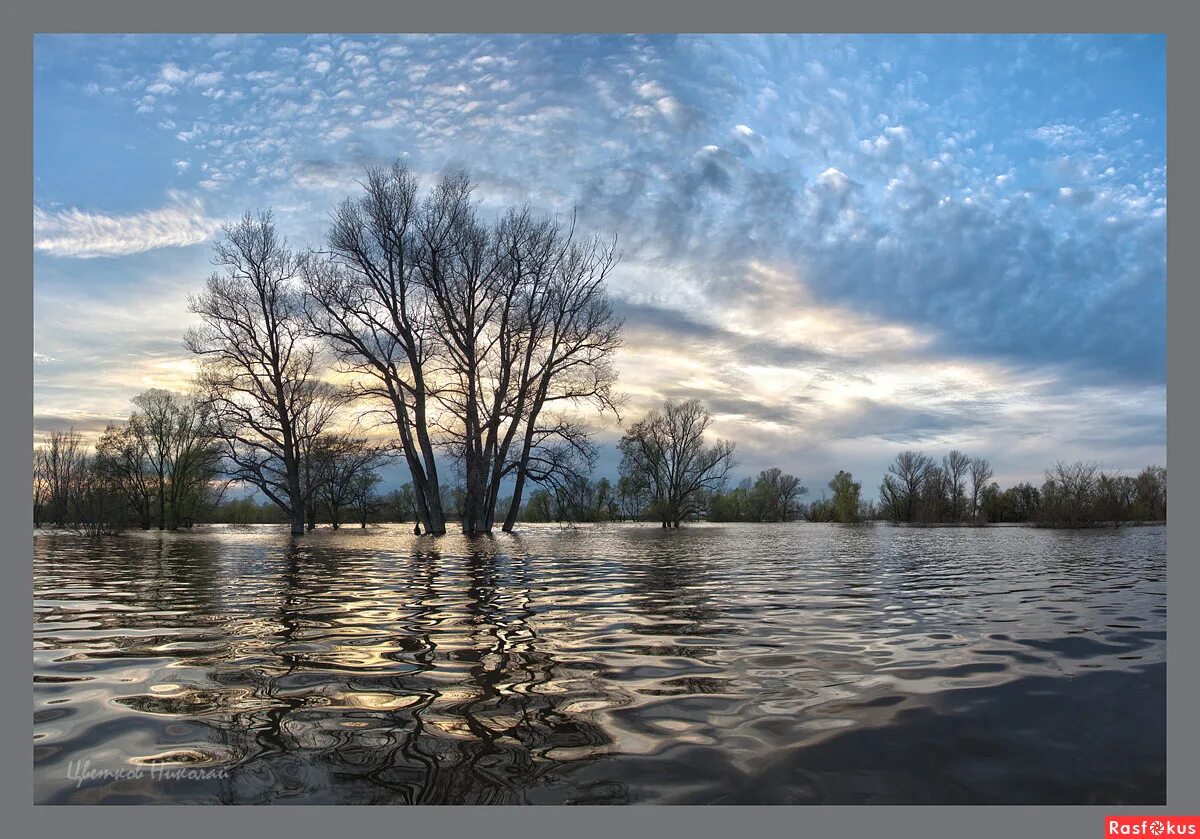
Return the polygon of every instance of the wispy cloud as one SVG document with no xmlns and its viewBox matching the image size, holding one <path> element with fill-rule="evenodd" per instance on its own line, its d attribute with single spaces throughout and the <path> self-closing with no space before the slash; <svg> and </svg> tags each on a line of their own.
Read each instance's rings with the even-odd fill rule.
<svg viewBox="0 0 1200 839">
<path fill-rule="evenodd" d="M 209 239 L 220 226 L 220 221 L 207 216 L 201 200 L 174 193 L 169 204 L 160 208 L 124 215 L 112 215 L 73 208 L 53 211 L 34 207 L 34 246 L 36 250 L 55 256 L 79 258 L 116 257 L 169 247 L 182 247 L 202 243 Z"/>
</svg>

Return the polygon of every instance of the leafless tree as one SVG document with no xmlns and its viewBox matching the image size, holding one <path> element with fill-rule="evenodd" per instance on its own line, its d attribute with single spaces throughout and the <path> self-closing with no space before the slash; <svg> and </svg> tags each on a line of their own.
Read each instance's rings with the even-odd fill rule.
<svg viewBox="0 0 1200 839">
<path fill-rule="evenodd" d="M 316 495 L 325 506 L 334 530 L 340 527 L 342 509 L 356 501 L 356 490 L 362 491 L 361 476 L 367 473 L 374 474 L 374 470 L 386 460 L 389 451 L 386 447 L 371 445 L 365 438 L 356 438 L 343 434 L 326 434 L 319 438 L 313 454 Z"/>
<path fill-rule="evenodd" d="M 200 382 L 230 477 L 253 485 L 289 515 L 293 535 L 304 533 L 304 506 L 312 487 L 304 482 L 303 452 L 332 419 L 335 405 L 330 386 L 320 380 L 317 349 L 306 333 L 300 297 L 294 283 L 303 263 L 278 233 L 269 212 L 256 216 L 247 214 L 238 222 L 224 228 L 224 237 L 215 244 L 214 263 L 220 271 L 209 278 L 202 294 L 190 300 L 190 310 L 199 315 L 203 324 L 189 332 L 185 344 L 203 360 Z"/>
<path fill-rule="evenodd" d="M 434 439 L 431 433 L 434 385 L 429 377 L 441 349 L 426 292 L 415 267 L 421 250 L 433 249 L 435 265 L 450 234 L 447 223 L 439 229 L 421 220 L 426 209 L 421 203 L 417 177 L 401 164 L 367 170 L 362 196 L 346 199 L 336 210 L 327 238 L 328 258 L 309 260 L 305 278 L 307 316 L 311 330 L 326 340 L 346 372 L 354 375 L 353 394 L 384 407 L 397 430 L 414 485 L 417 517 L 427 533 L 444 534 L 446 526 L 442 505 Z"/>
<path fill-rule="evenodd" d="M 514 490 L 502 529 L 509 532 L 515 524 L 531 462 L 543 426 L 542 413 L 549 406 L 586 404 L 616 413 L 618 406 L 614 392 L 617 376 L 610 359 L 621 344 L 621 323 L 615 316 L 606 292 L 606 279 L 618 260 L 615 244 L 594 239 L 586 243 L 575 243 L 572 230 L 544 223 L 534 227 L 528 250 L 540 255 L 531 271 L 518 243 L 509 244 L 509 275 L 523 281 L 521 314 L 512 333 L 519 336 L 507 354 L 520 360 L 510 423 L 492 456 L 491 506 L 498 494 L 501 481 L 509 470 L 514 472 Z M 511 229 L 522 229 L 529 224 L 525 216 L 514 216 L 502 233 L 502 241 L 511 241 Z M 515 438 L 521 446 L 510 459 L 509 449 Z M 576 425 L 577 436 L 583 432 L 582 426 Z"/>
<path fill-rule="evenodd" d="M 895 460 L 888 468 L 888 474 L 894 477 L 895 483 L 888 489 L 897 491 L 897 502 L 904 521 L 912 521 L 925 481 L 933 464 L 929 457 L 921 452 L 907 450 L 898 454 Z"/>
<path fill-rule="evenodd" d="M 88 461 L 81 436 L 73 427 L 67 430 L 57 430 L 50 432 L 45 443 L 41 446 L 36 456 L 41 459 L 41 473 L 45 482 L 45 493 L 50 505 L 50 518 L 56 526 L 62 527 L 69 523 L 72 503 L 82 486 Z"/>
<path fill-rule="evenodd" d="M 479 219 L 469 179 L 461 173 L 445 177 L 423 198 L 416 177 L 398 163 L 389 169 L 368 169 L 362 197 L 347 200 L 338 208 L 328 239 L 329 253 L 310 261 L 306 279 L 309 323 L 314 333 L 327 339 L 346 372 L 356 376 L 356 394 L 380 405 L 397 428 L 417 496 L 418 517 L 429 533 L 446 531 L 435 451 L 440 446 L 459 463 L 464 477 L 463 530 L 469 533 L 491 530 L 502 483 L 512 475 L 517 486 L 505 520 L 506 530 L 515 522 L 524 483 L 530 479 L 536 449 L 544 437 L 540 415 L 546 405 L 566 402 L 614 409 L 612 353 L 619 344 L 619 325 L 606 298 L 605 279 L 616 261 L 615 246 L 575 241 L 574 230 L 549 219 L 534 219 L 527 210 L 510 210 L 493 226 Z"/>
<path fill-rule="evenodd" d="M 208 415 L 209 410 L 202 400 L 154 387 L 133 398 L 135 410 L 129 421 L 128 432 L 141 454 L 141 460 L 154 477 L 158 529 L 175 528 L 194 519 L 196 505 L 219 467 L 220 453 Z M 131 469 L 137 466 L 126 457 L 122 472 L 127 480 L 133 479 Z M 134 494 L 143 488 L 133 485 Z"/>
<path fill-rule="evenodd" d="M 605 280 L 616 260 L 615 243 L 575 242 L 573 230 L 548 219 L 535 220 L 527 210 L 510 210 L 493 229 L 479 221 L 470 198 L 471 186 L 464 174 L 444 179 L 427 202 L 419 272 L 429 293 L 448 362 L 444 386 L 438 394 L 452 451 L 463 465 L 465 488 L 463 530 L 468 533 L 490 531 L 503 478 L 515 470 L 515 488 L 505 521 L 509 529 L 515 521 L 540 426 L 539 415 L 548 402 L 590 402 L 600 409 L 615 408 L 611 390 L 616 376 L 608 358 L 619 344 L 619 327 L 605 293 Z"/>
<path fill-rule="evenodd" d="M 1071 526 L 1079 526 L 1092 523 L 1095 519 L 1099 465 L 1093 462 L 1069 462 L 1060 461 L 1045 472 L 1045 481 L 1042 488 L 1039 515 L 1043 523 Z"/>
<path fill-rule="evenodd" d="M 640 475 L 621 475 L 618 480 L 617 491 L 620 513 L 623 520 L 640 520 L 648 503 L 649 488 Z"/>
<path fill-rule="evenodd" d="M 970 464 L 971 492 L 971 504 L 970 515 L 972 519 L 977 519 L 980 512 L 980 505 L 984 489 L 993 476 L 993 470 L 989 461 L 984 458 L 978 457 L 971 460 Z"/>
<path fill-rule="evenodd" d="M 955 448 L 942 458 L 942 471 L 945 476 L 949 499 L 951 517 L 954 522 L 961 521 L 965 513 L 965 503 L 966 481 L 970 468 L 971 462 L 967 455 Z"/>
<path fill-rule="evenodd" d="M 43 512 L 43 507 L 48 497 L 48 483 L 46 466 L 43 454 L 43 447 L 35 445 L 32 462 L 33 478 L 32 495 L 34 519 L 35 528 L 41 527 Z"/>
<path fill-rule="evenodd" d="M 149 529 L 153 522 L 156 497 L 156 478 L 148 460 L 143 442 L 136 426 L 141 422 L 136 415 L 126 424 L 109 424 L 96 443 L 96 459 L 100 465 L 110 476 L 114 487 L 126 501 L 139 526 L 143 529 Z"/>
<path fill-rule="evenodd" d="M 711 416 L 696 399 L 683 402 L 668 401 L 662 408 L 653 410 L 642 420 L 632 425 L 619 443 L 622 454 L 621 475 L 649 486 L 652 508 L 664 527 L 678 528 L 683 520 L 703 512 L 710 496 L 722 487 L 735 464 L 733 459 L 734 443 L 722 440 L 706 443 L 705 434 L 712 422 Z"/>
<path fill-rule="evenodd" d="M 376 492 L 375 488 L 382 480 L 379 474 L 371 468 L 357 472 L 351 482 L 350 487 L 349 499 L 357 511 L 360 528 L 366 528 L 369 518 L 380 505 L 381 501 Z"/>
</svg>

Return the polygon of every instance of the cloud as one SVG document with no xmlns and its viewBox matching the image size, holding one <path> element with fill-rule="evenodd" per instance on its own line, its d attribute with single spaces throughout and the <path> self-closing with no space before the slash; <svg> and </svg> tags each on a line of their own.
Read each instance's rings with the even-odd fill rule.
<svg viewBox="0 0 1200 839">
<path fill-rule="evenodd" d="M 34 249 L 52 256 L 78 258 L 116 257 L 169 247 L 184 247 L 205 242 L 220 228 L 220 222 L 207 216 L 200 200 L 173 193 L 171 203 L 160 208 L 126 215 L 112 215 L 73 208 L 53 211 L 34 207 Z"/>
<path fill-rule="evenodd" d="M 627 347 L 620 364 L 632 416 L 670 395 L 702 397 L 720 415 L 721 433 L 737 440 L 746 468 L 798 461 L 818 470 L 850 467 L 870 482 L 900 446 L 962 445 L 1028 477 L 1060 455 L 1158 459 L 1165 418 L 1166 169 L 1163 47 L 1094 37 L 492 36 L 329 36 L 143 40 L 133 52 L 90 41 L 99 68 L 89 104 L 114 109 L 172 111 L 148 142 L 161 153 L 163 185 L 195 177 L 209 207 L 228 212 L 272 205 L 292 241 L 320 242 L 332 203 L 355 190 L 364 166 L 404 158 L 426 182 L 459 165 L 471 170 L 485 216 L 503 204 L 528 202 L 535 212 L 576 213 L 581 232 L 619 235 L 623 260 L 610 282 L 626 320 Z M 65 362 L 39 368 L 40 379 L 86 363 L 77 348 L 39 341 L 38 347 Z M 43 253 L 51 221 L 64 228 L 72 195 L 41 201 Z M 116 218 L 69 211 L 134 227 L 146 213 Z M 1083 58 L 1091 50 L 1111 54 L 1103 71 Z M 197 220 L 202 241 L 208 214 L 187 203 Z M 1132 82 L 1111 85 L 1114 71 Z M 75 48 L 59 60 L 79 62 Z"/>
</svg>

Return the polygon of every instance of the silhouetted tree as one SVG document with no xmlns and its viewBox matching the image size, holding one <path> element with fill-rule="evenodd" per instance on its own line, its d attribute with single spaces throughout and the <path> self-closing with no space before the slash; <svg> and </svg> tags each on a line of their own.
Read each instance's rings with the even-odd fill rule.
<svg viewBox="0 0 1200 839">
<path fill-rule="evenodd" d="M 415 515 L 415 507 L 416 503 L 414 490 L 411 483 L 405 483 L 399 489 L 395 489 L 388 493 L 384 502 L 386 513 L 390 520 L 396 522 L 406 522 Z"/>
<path fill-rule="evenodd" d="M 347 371 L 357 374 L 357 394 L 385 405 L 399 432 L 417 495 L 418 516 L 432 534 L 446 531 L 434 448 L 441 444 L 458 462 L 464 477 L 463 532 L 491 530 L 502 483 L 511 476 L 515 482 L 504 529 L 515 523 L 525 482 L 546 471 L 535 451 L 557 434 L 540 419 L 544 406 L 557 402 L 613 408 L 611 354 L 619 345 L 619 326 L 605 293 L 605 280 L 616 260 L 615 248 L 597 242 L 577 243 L 573 230 L 553 221 L 534 219 L 527 210 L 510 210 L 492 227 L 478 218 L 469 179 L 462 173 L 445 177 L 422 200 L 417 179 L 402 165 L 368 170 L 362 198 L 346 200 L 338 209 L 328 238 L 329 258 L 310 261 L 307 277 L 309 323 L 328 342 Z"/>
<path fill-rule="evenodd" d="M 641 475 L 621 475 L 618 480 L 617 489 L 617 495 L 620 514 L 623 520 L 640 520 L 647 506 L 649 498 L 649 487 Z"/>
<path fill-rule="evenodd" d="M 387 447 L 371 445 L 366 439 L 352 437 L 348 435 L 326 433 L 316 439 L 312 456 L 313 480 L 315 487 L 314 495 L 325 507 L 331 525 L 335 529 L 340 528 L 342 511 L 346 506 L 358 504 L 358 500 L 370 500 L 370 491 L 380 479 L 373 471 L 387 459 L 389 452 Z M 371 475 L 375 480 L 367 486 L 361 482 L 364 475 Z"/>
<path fill-rule="evenodd" d="M 41 460 L 41 474 L 45 483 L 45 492 L 50 508 L 50 519 L 57 526 L 62 527 L 67 524 L 71 515 L 71 506 L 81 489 L 88 460 L 81 435 L 72 429 L 50 431 L 45 443 L 39 448 L 35 456 Z"/>
<path fill-rule="evenodd" d="M 351 482 L 349 497 L 351 502 L 357 511 L 361 529 L 365 528 L 370 518 L 374 513 L 379 505 L 379 498 L 376 492 L 375 488 L 382 480 L 378 473 L 371 468 L 357 471 Z"/>
<path fill-rule="evenodd" d="M 961 521 L 967 514 L 965 502 L 966 482 L 970 470 L 971 460 L 963 453 L 956 449 L 949 452 L 943 459 L 941 469 L 944 476 L 944 484 L 948 499 L 949 512 L 951 520 L 955 522 Z"/>
<path fill-rule="evenodd" d="M 209 277 L 204 292 L 190 300 L 190 310 L 201 318 L 201 325 L 188 333 L 186 345 L 203 360 L 199 381 L 211 413 L 214 434 L 220 441 L 229 477 L 253 485 L 288 514 L 294 536 L 304 533 L 305 505 L 315 487 L 304 476 L 304 454 L 308 445 L 322 433 L 335 412 L 333 388 L 321 381 L 316 348 L 306 335 L 299 294 L 294 283 L 303 263 L 279 235 L 269 212 L 256 217 L 246 214 L 238 223 L 224 227 L 224 237 L 214 245 L 214 264 L 222 271 Z"/>
<path fill-rule="evenodd" d="M 683 402 L 668 401 L 662 408 L 653 410 L 642 420 L 632 425 L 619 444 L 622 453 L 621 474 L 646 483 L 649 488 L 652 510 L 665 527 L 678 528 L 681 522 L 704 511 L 712 495 L 722 487 L 735 463 L 733 459 L 734 443 L 722 440 L 706 443 L 705 434 L 712 421 L 711 416 L 697 400 Z"/>
</svg>

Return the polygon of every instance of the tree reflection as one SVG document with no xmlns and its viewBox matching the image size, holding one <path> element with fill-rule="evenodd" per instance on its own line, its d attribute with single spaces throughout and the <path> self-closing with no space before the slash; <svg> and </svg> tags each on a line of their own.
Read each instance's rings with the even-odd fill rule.
<svg viewBox="0 0 1200 839">
<path fill-rule="evenodd" d="M 288 550 L 280 573 L 269 655 L 250 667 L 254 657 L 221 663 L 210 676 L 226 688 L 243 688 L 251 699 L 219 721 L 208 718 L 214 743 L 230 756 L 231 772 L 216 795 L 223 803 L 261 803 L 292 798 L 339 803 L 484 804 L 558 799 L 567 773 L 602 756 L 611 739 L 598 724 L 563 707 L 568 692 L 554 689 L 559 664 L 534 629 L 529 562 L 498 553 L 490 537 L 475 537 L 464 557 L 444 557 L 434 550 L 414 550 L 407 560 L 411 585 L 399 594 L 404 615 L 393 623 L 340 625 L 350 615 L 370 615 L 385 602 L 396 608 L 398 601 L 351 589 L 352 575 L 327 574 L 301 549 Z M 609 784 L 602 789 L 607 800 L 625 800 L 624 784 Z"/>
</svg>

